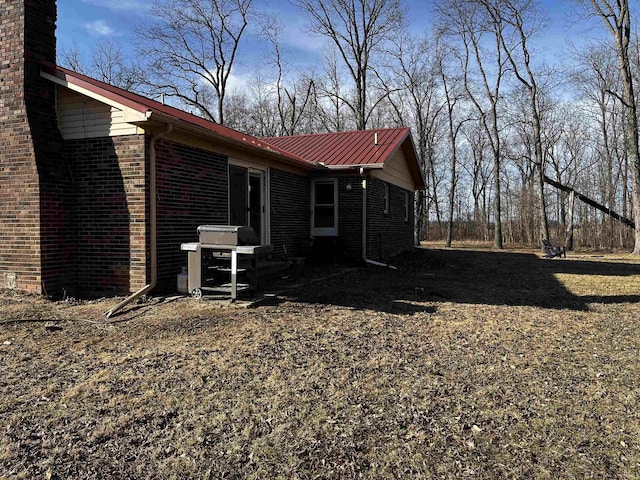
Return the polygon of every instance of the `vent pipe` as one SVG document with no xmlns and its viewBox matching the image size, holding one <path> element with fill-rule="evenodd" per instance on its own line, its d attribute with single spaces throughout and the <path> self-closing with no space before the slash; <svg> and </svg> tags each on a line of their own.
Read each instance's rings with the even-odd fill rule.
<svg viewBox="0 0 640 480">
<path fill-rule="evenodd" d="M 374 134 L 374 142 L 375 146 L 378 146 L 378 134 L 376 131 Z"/>
</svg>

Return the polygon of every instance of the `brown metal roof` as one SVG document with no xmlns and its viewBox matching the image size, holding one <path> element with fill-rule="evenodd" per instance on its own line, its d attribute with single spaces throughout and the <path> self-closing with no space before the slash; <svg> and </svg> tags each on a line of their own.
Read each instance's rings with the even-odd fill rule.
<svg viewBox="0 0 640 480">
<path fill-rule="evenodd" d="M 366 166 L 381 165 L 392 156 L 410 134 L 409 127 L 397 128 L 315 134 L 265 138 L 267 142 L 299 156 L 315 164 L 322 164 L 326 166 Z M 376 146 L 375 139 L 376 133 L 378 142 Z"/>
<path fill-rule="evenodd" d="M 314 167 L 307 160 L 284 150 L 263 140 L 243 133 L 151 99 L 119 88 L 47 62 L 42 62 L 42 71 L 55 77 L 65 83 L 82 88 L 89 92 L 103 97 L 147 116 L 147 118 L 158 117 L 169 122 L 198 127 L 206 132 L 224 140 L 253 149 L 266 151 L 277 156 L 280 160 L 298 165 L 308 169 Z"/>
</svg>

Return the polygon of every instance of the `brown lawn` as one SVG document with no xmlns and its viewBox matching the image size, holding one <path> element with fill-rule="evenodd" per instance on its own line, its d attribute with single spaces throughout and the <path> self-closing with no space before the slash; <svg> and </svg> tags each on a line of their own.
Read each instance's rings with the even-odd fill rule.
<svg viewBox="0 0 640 480">
<path fill-rule="evenodd" d="M 0 294 L 0 478 L 58 479 L 115 478 L 255 478 L 639 478 L 640 459 L 640 260 L 627 256 L 570 254 L 568 259 L 545 260 L 533 252 L 497 252 L 479 249 L 424 249 L 397 259 L 398 270 L 373 267 L 353 271 L 291 291 L 277 304 L 253 309 L 186 298 L 154 298 L 107 321 L 102 315 L 116 300 L 51 302 L 35 297 Z"/>
</svg>

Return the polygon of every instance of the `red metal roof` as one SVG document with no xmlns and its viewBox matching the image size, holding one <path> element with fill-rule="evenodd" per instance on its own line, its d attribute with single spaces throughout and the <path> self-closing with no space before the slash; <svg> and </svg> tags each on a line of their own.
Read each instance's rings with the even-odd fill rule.
<svg viewBox="0 0 640 480">
<path fill-rule="evenodd" d="M 302 135 L 283 137 L 272 137 L 264 139 L 271 144 L 277 146 L 301 157 L 315 164 L 323 164 L 327 166 L 366 166 L 381 165 L 394 154 L 404 141 L 410 134 L 409 127 L 358 131 Z M 378 143 L 374 143 L 376 134 Z"/>
<path fill-rule="evenodd" d="M 282 149 L 265 141 L 213 122 L 145 97 L 119 88 L 56 65 L 43 62 L 42 67 L 43 71 L 69 84 L 79 87 L 143 114 L 154 116 L 159 116 L 168 121 L 186 124 L 204 129 L 208 132 L 237 144 L 241 144 L 253 149 L 265 150 L 280 156 L 282 160 L 292 162 L 308 168 L 313 166 L 303 158 Z"/>
<path fill-rule="evenodd" d="M 42 70 L 64 83 L 78 87 L 145 115 L 147 119 L 152 118 L 185 126 L 245 148 L 269 153 L 272 158 L 308 169 L 318 165 L 323 165 L 334 169 L 344 167 L 382 167 L 387 160 L 391 158 L 398 149 L 404 146 L 404 151 L 417 188 L 424 188 L 424 182 L 418 163 L 409 128 L 397 128 L 278 137 L 259 139 L 151 99 L 119 88 L 47 62 L 42 62 Z"/>
<path fill-rule="evenodd" d="M 331 169 L 366 167 L 371 168 L 382 168 L 387 160 L 391 159 L 398 150 L 402 149 L 416 189 L 422 189 L 425 185 L 410 132 L 409 127 L 394 128 L 330 133 L 266 138 L 269 143 L 281 148 L 317 165 L 321 164 Z"/>
</svg>

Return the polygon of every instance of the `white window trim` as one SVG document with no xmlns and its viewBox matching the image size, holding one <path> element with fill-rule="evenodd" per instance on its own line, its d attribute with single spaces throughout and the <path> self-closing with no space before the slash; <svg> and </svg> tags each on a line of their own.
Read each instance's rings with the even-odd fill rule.
<svg viewBox="0 0 640 480">
<path fill-rule="evenodd" d="M 334 178 L 318 178 L 312 180 L 311 197 L 311 234 L 313 237 L 320 236 L 338 236 L 338 181 Z M 334 227 L 323 227 L 315 228 L 315 189 L 317 183 L 333 183 L 334 189 L 334 199 L 333 203 L 334 209 Z"/>
</svg>

